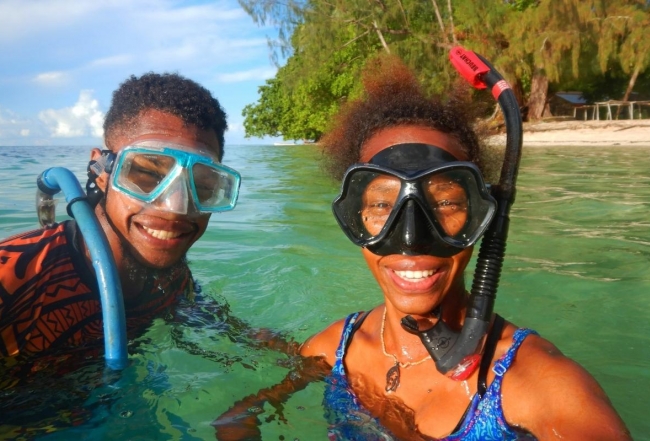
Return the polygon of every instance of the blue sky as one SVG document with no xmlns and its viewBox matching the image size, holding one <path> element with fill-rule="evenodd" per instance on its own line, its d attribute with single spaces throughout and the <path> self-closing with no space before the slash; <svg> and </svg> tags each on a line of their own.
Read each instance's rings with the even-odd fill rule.
<svg viewBox="0 0 650 441">
<path fill-rule="evenodd" d="M 230 130 L 226 134 L 226 144 L 271 143 L 274 139 L 244 138 L 242 110 L 245 105 L 257 101 L 257 88 L 274 75 L 277 69 L 270 60 L 267 37 L 276 35 L 274 29 L 258 27 L 235 0 L 193 1 L 169 0 L 0 0 L 0 145 L 101 145 L 103 117 L 109 106 L 112 92 L 130 75 L 140 75 L 146 72 L 176 72 L 198 82 L 211 91 L 227 111 Z"/>
</svg>

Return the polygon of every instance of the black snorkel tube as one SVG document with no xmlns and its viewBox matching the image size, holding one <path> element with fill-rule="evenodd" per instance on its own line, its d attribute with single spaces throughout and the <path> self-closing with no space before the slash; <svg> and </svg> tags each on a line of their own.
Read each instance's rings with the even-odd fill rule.
<svg viewBox="0 0 650 441">
<path fill-rule="evenodd" d="M 417 321 L 412 316 L 407 316 L 402 319 L 402 327 L 409 332 L 418 335 L 432 357 L 438 371 L 456 380 L 464 380 L 472 374 L 480 362 L 485 339 L 490 323 L 504 258 L 509 224 L 509 215 L 510 209 L 515 200 L 516 182 L 521 154 L 523 132 L 521 116 L 518 103 L 509 85 L 490 63 L 478 54 L 460 47 L 453 47 L 450 53 L 450 59 L 455 68 L 477 89 L 489 88 L 499 104 L 504 115 L 507 136 L 504 160 L 498 185 L 491 185 L 491 193 L 498 203 L 496 214 L 482 240 L 463 327 L 460 333 L 453 331 L 443 322 L 439 309 L 437 313 L 439 319 L 435 325 L 428 329 L 420 329 Z"/>
</svg>

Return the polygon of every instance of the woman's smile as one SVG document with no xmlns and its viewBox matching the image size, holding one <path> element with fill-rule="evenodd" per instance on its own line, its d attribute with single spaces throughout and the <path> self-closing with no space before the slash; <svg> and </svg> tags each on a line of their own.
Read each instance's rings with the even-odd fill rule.
<svg viewBox="0 0 650 441">
<path fill-rule="evenodd" d="M 402 291 L 413 292 L 422 292 L 430 290 L 436 283 L 440 279 L 442 272 L 438 269 L 412 270 L 393 270 L 387 267 L 387 271 L 391 279 Z"/>
</svg>

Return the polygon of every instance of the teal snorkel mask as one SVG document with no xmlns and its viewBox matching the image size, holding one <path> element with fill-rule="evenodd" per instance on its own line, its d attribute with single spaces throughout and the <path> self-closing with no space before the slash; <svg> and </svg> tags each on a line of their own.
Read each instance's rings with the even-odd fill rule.
<svg viewBox="0 0 650 441">
<path fill-rule="evenodd" d="M 93 178 L 105 172 L 110 174 L 110 185 L 112 189 L 124 194 L 150 208 L 167 212 L 182 214 L 200 213 L 204 214 L 232 210 L 236 205 L 241 178 L 238 172 L 219 163 L 208 154 L 202 154 L 195 149 L 160 141 L 143 141 L 123 148 L 117 155 L 109 150 L 104 150 L 100 159 L 89 164 L 89 183 L 94 185 Z"/>
<path fill-rule="evenodd" d="M 438 147 L 420 144 L 400 144 L 384 150 L 371 159 L 370 163 L 353 165 L 346 173 L 341 193 L 333 203 L 333 212 L 341 227 L 351 241 L 379 255 L 397 254 L 408 255 L 428 254 L 443 257 L 451 256 L 473 245 L 482 237 L 477 263 L 462 330 L 457 332 L 445 325 L 439 306 L 431 314 L 439 320 L 432 327 L 428 321 L 421 323 L 411 316 L 402 318 L 402 328 L 418 336 L 434 361 L 439 372 L 459 382 L 469 377 L 481 363 L 485 340 L 490 324 L 504 257 L 509 225 L 509 211 L 515 199 L 515 187 L 521 153 L 523 132 L 519 106 L 510 87 L 489 62 L 479 55 L 456 46 L 449 55 L 454 67 L 477 89 L 489 88 L 500 106 L 505 117 L 507 137 L 505 155 L 499 182 L 488 189 L 474 164 L 459 161 Z M 374 180 L 388 197 L 373 196 L 379 193 L 372 189 Z M 369 207 L 379 208 L 372 213 Z"/>
</svg>

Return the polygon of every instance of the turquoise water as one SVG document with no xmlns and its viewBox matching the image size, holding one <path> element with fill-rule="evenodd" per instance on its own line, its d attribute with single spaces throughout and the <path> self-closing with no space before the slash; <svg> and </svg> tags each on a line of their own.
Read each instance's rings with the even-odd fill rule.
<svg viewBox="0 0 650 441">
<path fill-rule="evenodd" d="M 596 376 L 637 440 L 650 440 L 648 393 L 650 389 L 650 182 L 650 148 L 584 148 L 525 148 L 502 281 L 496 310 L 520 326 L 533 327 Z M 351 311 L 370 308 L 381 301 L 381 295 L 358 250 L 343 237 L 328 208 L 338 186 L 322 174 L 314 146 L 230 146 L 224 162 L 240 171 L 244 178 L 237 210 L 212 217 L 207 233 L 189 253 L 190 266 L 206 293 L 229 305 L 232 313 L 255 326 L 284 330 L 300 341 Z M 38 414 L 15 422 L 25 433 L 41 434 L 41 439 L 215 439 L 211 422 L 237 399 L 281 380 L 287 372 L 286 357 L 271 351 L 248 349 L 205 327 L 184 327 L 157 320 L 139 341 L 131 365 L 115 385 L 98 380 L 98 361 L 89 361 L 61 379 L 44 379 L 42 384 L 57 384 L 37 390 L 40 402 L 60 402 L 65 394 L 75 410 L 63 411 L 56 431 L 51 420 L 38 421 Z M 37 226 L 34 208 L 35 177 L 49 166 L 67 166 L 83 179 L 88 148 L 0 147 L 0 238 Z M 322 384 L 314 384 L 293 396 L 283 407 L 284 422 L 270 405 L 261 416 L 264 440 L 326 440 L 321 404 Z M 179 335 L 182 341 L 196 343 L 205 353 L 193 355 L 174 342 Z M 15 436 L 17 429 L 0 424 L 0 439 Z M 238 359 L 234 363 L 212 355 L 221 353 Z M 61 203 L 58 218 L 64 219 L 65 208 Z"/>
</svg>

